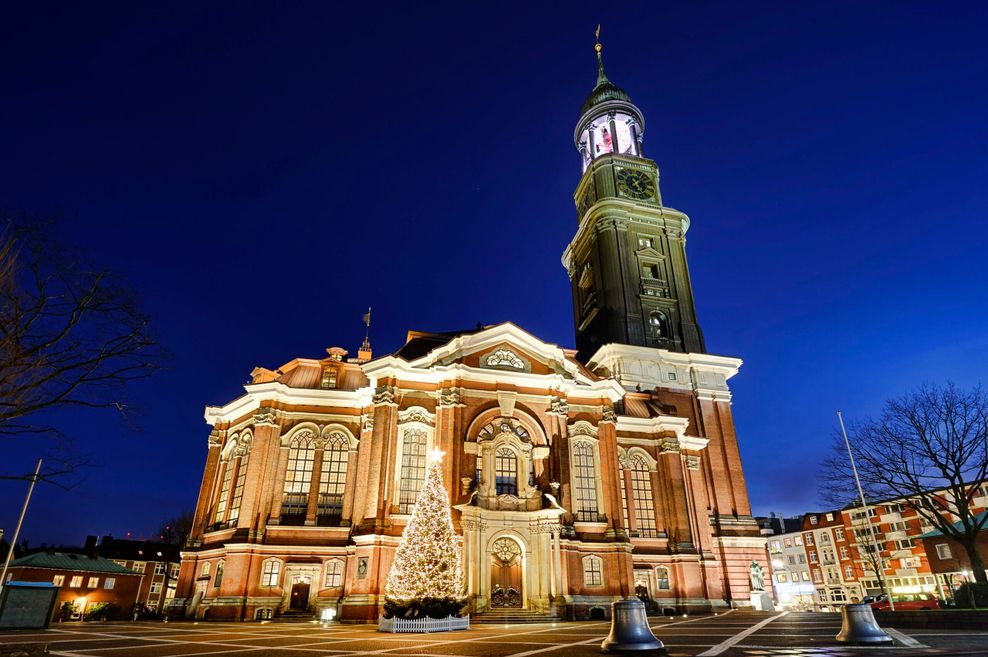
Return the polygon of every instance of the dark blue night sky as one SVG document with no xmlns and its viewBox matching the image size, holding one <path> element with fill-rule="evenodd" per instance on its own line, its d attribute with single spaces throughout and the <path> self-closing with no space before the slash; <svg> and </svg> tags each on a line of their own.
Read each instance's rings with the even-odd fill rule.
<svg viewBox="0 0 988 657">
<path fill-rule="evenodd" d="M 876 410 L 883 400 L 929 380 L 976 384 L 987 366 L 988 208 L 988 4 L 919 2 L 604 3 L 537 9 L 529 3 L 478 8 L 317 3 L 6 3 L 0 13 L 0 207 L 66 218 L 57 236 L 132 281 L 173 359 L 169 370 L 133 388 L 139 431 L 108 411 L 54 417 L 91 464 L 74 490 L 39 487 L 23 534 L 33 542 L 79 542 L 89 532 L 149 537 L 162 519 L 195 505 L 208 436 L 202 407 L 237 397 L 253 366 L 277 367 L 296 356 L 321 357 L 332 344 L 355 350 L 363 336 L 361 314 L 373 304 L 372 342 L 378 355 L 401 346 L 407 329 L 446 330 L 510 320 L 552 343 L 574 345 L 569 288 L 559 257 L 577 225 L 571 196 L 581 171 L 571 136 L 581 103 L 594 84 L 593 29 L 600 20 L 607 72 L 646 114 L 645 150 L 661 167 L 663 200 L 691 216 L 688 251 L 700 319 L 711 353 L 741 356 L 746 363 L 733 382 L 737 426 L 755 513 L 800 513 L 816 506 L 815 462 L 828 450 L 839 406 L 850 419 Z M 0 474 L 26 472 L 49 445 L 27 438 L 0 444 Z M 0 525 L 12 532 L 26 484 L 0 480 Z"/>
</svg>

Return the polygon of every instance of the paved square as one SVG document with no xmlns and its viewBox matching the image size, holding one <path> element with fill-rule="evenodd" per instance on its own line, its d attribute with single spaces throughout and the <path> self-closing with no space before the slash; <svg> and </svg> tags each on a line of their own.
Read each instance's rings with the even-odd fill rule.
<svg viewBox="0 0 988 657">
<path fill-rule="evenodd" d="M 511 625 L 476 624 L 468 631 L 419 635 L 379 633 L 370 625 L 322 625 L 315 623 L 182 623 L 109 623 L 59 624 L 48 631 L 0 632 L 0 656 L 18 644 L 46 644 L 53 655 L 72 657 L 197 657 L 201 655 L 260 657 L 302 657 L 360 655 L 392 655 L 405 657 L 476 656 L 490 657 L 569 656 L 581 657 L 601 655 L 600 643 L 610 630 L 607 622 L 566 622 Z M 650 619 L 655 634 L 666 646 L 669 657 L 738 657 L 875 655 L 881 657 L 907 655 L 988 654 L 988 631 L 890 630 L 896 640 L 895 647 L 847 648 L 833 640 L 840 627 L 840 617 L 834 614 L 729 612 L 722 615 Z"/>
</svg>

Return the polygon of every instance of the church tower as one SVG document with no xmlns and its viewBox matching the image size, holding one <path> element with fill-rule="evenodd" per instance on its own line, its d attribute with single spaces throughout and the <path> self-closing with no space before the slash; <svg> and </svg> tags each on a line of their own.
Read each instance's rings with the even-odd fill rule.
<svg viewBox="0 0 988 657">
<path fill-rule="evenodd" d="M 578 358 L 585 363 L 600 347 L 611 343 L 660 348 L 678 352 L 705 353 L 704 337 L 698 325 L 685 252 L 685 237 L 690 221 L 684 213 L 662 205 L 657 164 L 643 153 L 644 118 L 627 93 L 609 80 L 605 74 L 599 41 L 596 45 L 598 72 L 596 85 L 584 103 L 573 138 L 581 156 L 583 173 L 574 195 L 579 223 L 578 229 L 562 259 L 571 280 Z"/>
</svg>

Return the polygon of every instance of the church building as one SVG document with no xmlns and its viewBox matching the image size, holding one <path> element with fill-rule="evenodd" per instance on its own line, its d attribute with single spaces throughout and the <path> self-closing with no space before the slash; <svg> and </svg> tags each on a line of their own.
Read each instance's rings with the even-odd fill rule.
<svg viewBox="0 0 988 657">
<path fill-rule="evenodd" d="M 406 343 L 393 353 L 374 357 L 366 339 L 356 358 L 335 347 L 322 358 L 297 358 L 275 369 L 255 368 L 240 397 L 205 410 L 212 427 L 192 533 L 184 550 L 172 614 L 219 620 L 251 620 L 288 616 L 377 621 L 392 559 L 426 474 L 428 452 L 440 448 L 455 528 L 460 536 L 468 613 L 579 619 L 609 615 L 611 601 L 639 595 L 654 609 L 688 613 L 762 604 L 767 571 L 765 541 L 752 517 L 732 415 L 729 381 L 739 370 L 741 359 L 709 354 L 697 319 L 685 250 L 688 215 L 662 204 L 658 165 L 644 154 L 644 118 L 627 93 L 606 77 L 597 44 L 598 81 L 584 103 L 574 136 L 583 171 L 573 195 L 579 223 L 561 259 L 572 285 L 575 350 L 547 343 L 510 322 L 447 333 L 409 331 Z"/>
</svg>

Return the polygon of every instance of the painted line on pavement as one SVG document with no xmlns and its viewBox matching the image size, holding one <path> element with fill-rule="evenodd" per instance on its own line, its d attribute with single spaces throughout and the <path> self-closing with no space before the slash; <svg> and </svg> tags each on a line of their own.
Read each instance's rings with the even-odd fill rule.
<svg viewBox="0 0 988 657">
<path fill-rule="evenodd" d="M 894 628 L 883 628 L 886 633 L 887 633 L 907 647 L 914 648 L 928 648 L 929 646 L 923 644 L 914 638 Z"/>
<path fill-rule="evenodd" d="M 789 614 L 783 610 L 779 615 L 768 618 L 735 635 L 703 652 L 699 653 L 698 657 L 712 657 L 720 654 L 770 623 Z"/>
</svg>

